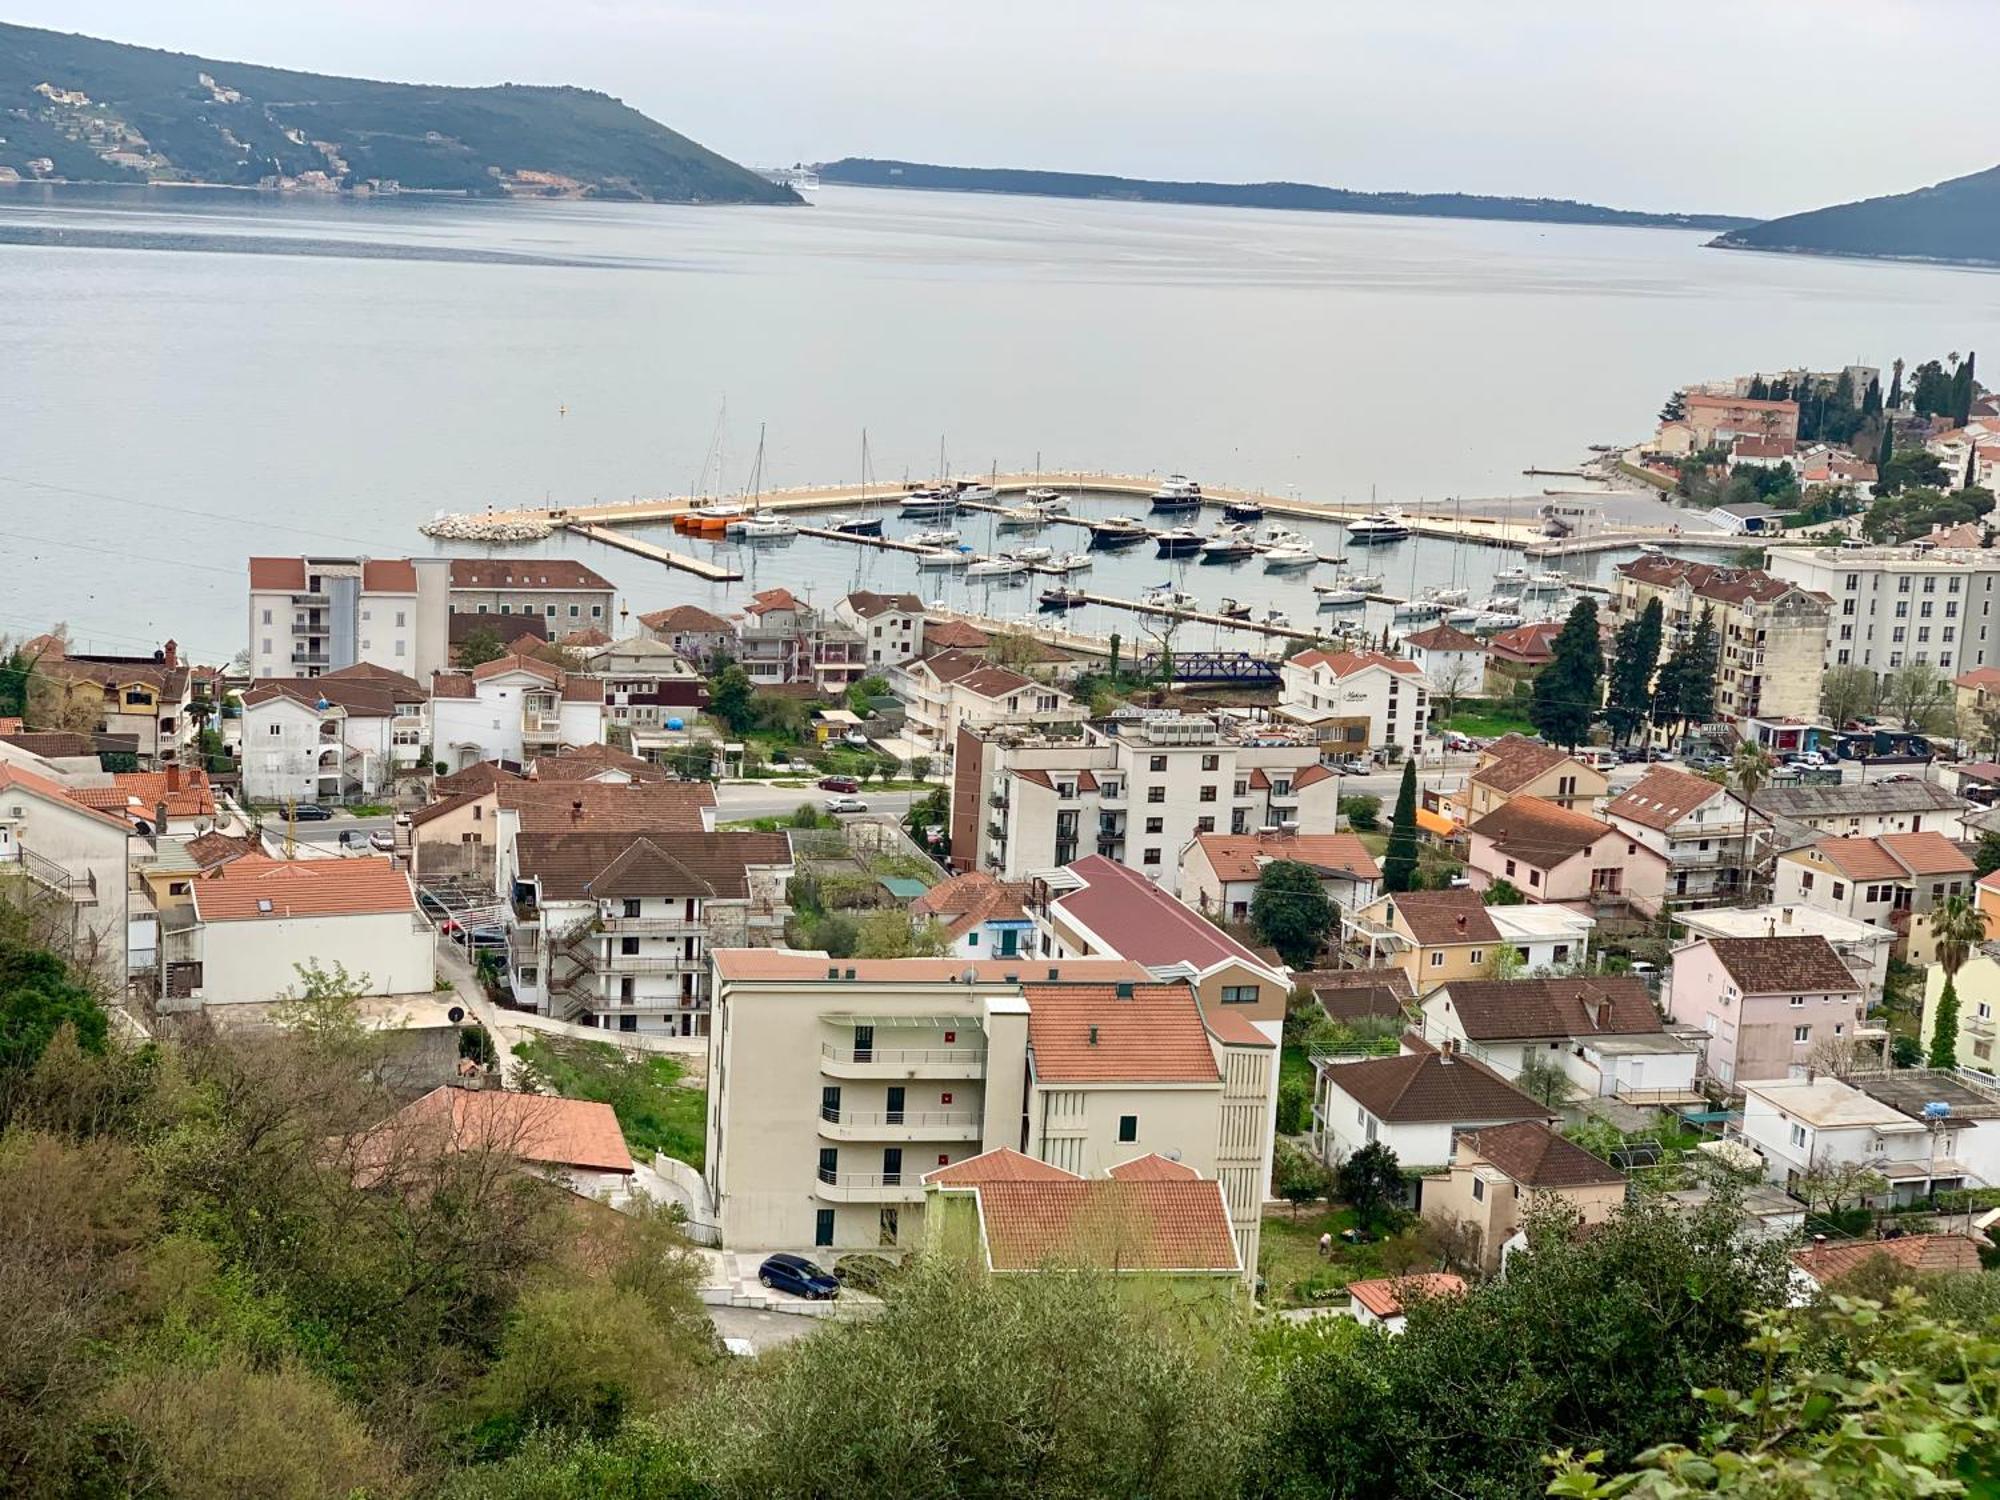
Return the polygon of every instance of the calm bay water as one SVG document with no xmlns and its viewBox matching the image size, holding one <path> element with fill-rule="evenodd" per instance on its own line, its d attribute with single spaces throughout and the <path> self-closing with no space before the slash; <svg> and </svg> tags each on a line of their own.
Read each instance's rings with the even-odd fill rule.
<svg viewBox="0 0 2000 1500">
<path fill-rule="evenodd" d="M 415 526 L 437 510 L 656 494 L 745 484 L 761 423 L 766 487 L 857 478 L 865 426 L 878 479 L 929 476 L 944 438 L 953 470 L 1048 467 L 1167 472 L 1325 499 L 1472 500 L 1533 492 L 1525 465 L 1572 466 L 1587 445 L 1641 433 L 1673 384 L 1743 370 L 2000 349 L 2000 284 L 1987 272 L 1705 251 L 1690 233 L 1333 216 L 830 189 L 808 210 L 264 199 L 245 194 L 0 189 L 0 631 L 20 633 L 66 618 L 81 641 L 128 650 L 173 634 L 201 658 L 226 659 L 242 645 L 243 557 L 252 551 L 423 551 Z M 746 584 L 720 589 L 592 545 L 556 540 L 617 581 L 635 612 L 685 600 L 723 606 L 776 582 L 830 599 L 855 582 L 902 588 L 916 576 L 900 557 L 805 539 L 758 555 Z M 1375 554 L 1393 592 L 1458 576 L 1478 597 L 1503 556 L 1425 542 Z M 1230 593 L 1311 614 L 1305 581 L 1273 582 L 1254 565 L 1188 570 L 1204 604 Z M 1089 574 L 1090 586 L 1124 594 L 1174 575 L 1144 551 Z M 922 593 L 977 603 L 983 591 L 927 574 Z M 1008 614 L 1032 610 L 1032 589 L 993 590 Z"/>
</svg>

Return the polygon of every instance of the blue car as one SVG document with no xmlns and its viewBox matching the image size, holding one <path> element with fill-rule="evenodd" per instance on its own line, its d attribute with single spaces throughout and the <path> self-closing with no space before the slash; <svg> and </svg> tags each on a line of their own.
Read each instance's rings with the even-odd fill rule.
<svg viewBox="0 0 2000 1500">
<path fill-rule="evenodd" d="M 808 1259 L 788 1253 L 779 1253 L 769 1257 L 761 1264 L 758 1280 L 763 1287 L 811 1299 L 829 1300 L 838 1296 L 839 1284 L 831 1274 Z"/>
</svg>

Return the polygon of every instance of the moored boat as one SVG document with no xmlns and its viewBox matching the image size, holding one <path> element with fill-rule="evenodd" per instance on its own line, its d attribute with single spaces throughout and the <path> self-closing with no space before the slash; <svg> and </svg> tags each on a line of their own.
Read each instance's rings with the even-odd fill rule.
<svg viewBox="0 0 2000 1500">
<path fill-rule="evenodd" d="M 1190 555 L 1200 551 L 1205 540 L 1201 533 L 1190 527 L 1182 526 L 1160 532 L 1154 535 L 1160 557 L 1172 557 Z"/>
</svg>

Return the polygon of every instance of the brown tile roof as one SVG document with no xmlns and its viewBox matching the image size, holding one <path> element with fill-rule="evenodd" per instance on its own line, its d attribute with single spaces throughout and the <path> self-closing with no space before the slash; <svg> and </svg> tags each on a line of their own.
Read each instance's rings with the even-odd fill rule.
<svg viewBox="0 0 2000 1500">
<path fill-rule="evenodd" d="M 1656 1033 L 1664 1029 L 1643 979 L 1632 975 L 1600 975 L 1544 979 L 1456 980 L 1442 987 L 1449 1008 L 1456 1011 L 1466 1035 L 1475 1042 Z"/>
<path fill-rule="evenodd" d="M 580 648 L 600 647 L 611 644 L 611 637 L 604 631 L 593 626 L 567 632 L 561 636 L 559 644 L 565 647 Z"/>
<path fill-rule="evenodd" d="M 1438 652 L 1484 652 L 1487 648 L 1480 640 L 1446 623 L 1441 623 L 1404 637 L 1403 646 Z"/>
<path fill-rule="evenodd" d="M 1132 1159 L 1115 1164 L 1107 1169 L 1107 1176 L 1115 1180 L 1128 1181 L 1191 1181 L 1200 1179 L 1200 1174 L 1195 1168 L 1152 1152 Z"/>
<path fill-rule="evenodd" d="M 357 1153 L 357 1178 L 365 1187 L 391 1160 L 413 1151 L 456 1152 L 470 1150 L 496 1150 L 534 1164 L 629 1174 L 635 1169 L 613 1111 L 607 1104 L 547 1095 L 441 1086 L 404 1107 L 362 1141 Z"/>
<path fill-rule="evenodd" d="M 47 759 L 95 756 L 99 752 L 93 736 L 67 731 L 16 731 L 0 733 L 0 739 L 33 755 Z M 20 720 L 10 721 L 18 725 Z"/>
<path fill-rule="evenodd" d="M 74 800 L 65 787 L 55 781 L 0 759 L 0 791 L 19 788 L 64 807 L 80 811 L 102 822 L 114 825 L 129 834 L 132 827 L 127 819 Z"/>
<path fill-rule="evenodd" d="M 183 846 L 200 868 L 205 870 L 259 851 L 260 845 L 255 838 L 233 836 L 210 831 L 186 840 Z"/>
<path fill-rule="evenodd" d="M 315 711 L 321 701 L 359 717 L 392 717 L 397 704 L 423 703 L 427 696 L 423 688 L 413 680 L 391 673 L 389 677 L 366 675 L 345 676 L 330 673 L 318 678 L 273 678 L 257 680 L 242 693 L 244 706 L 258 706 L 281 697 Z"/>
<path fill-rule="evenodd" d="M 432 697 L 442 699 L 473 699 L 477 697 L 476 685 L 470 673 L 440 672 L 434 674 L 432 684 Z"/>
<path fill-rule="evenodd" d="M 745 614 L 758 615 L 768 612 L 802 609 L 801 602 L 787 589 L 780 587 L 760 591 L 753 595 L 752 600 L 745 607 Z"/>
<path fill-rule="evenodd" d="M 1378 1318 L 1391 1318 L 1402 1315 L 1405 1309 L 1404 1299 L 1433 1298 L 1464 1293 L 1467 1285 L 1461 1276 L 1447 1272 L 1432 1272 L 1407 1275 L 1402 1277 L 1370 1279 L 1349 1283 L 1346 1289 L 1353 1299 Z"/>
<path fill-rule="evenodd" d="M 1733 604 L 1749 602 L 1767 603 L 1794 592 L 1805 592 L 1797 584 L 1773 577 L 1762 570 L 1719 566 L 1663 555 L 1650 555 L 1616 566 L 1621 575 L 1656 587 L 1673 588 L 1685 581 L 1695 596 Z"/>
<path fill-rule="evenodd" d="M 192 883 L 192 893 L 198 916 L 203 922 L 379 914 L 416 910 L 409 876 L 395 869 L 390 859 L 373 857 L 287 861 L 252 853 L 212 868 Z"/>
<path fill-rule="evenodd" d="M 1487 643 L 1494 654 L 1529 664 L 1550 661 L 1553 656 L 1553 642 L 1562 627 L 1557 622 L 1535 622 L 1497 633 Z"/>
<path fill-rule="evenodd" d="M 1823 936 L 1811 934 L 1754 938 L 1712 938 L 1707 940 L 1716 958 L 1746 996 L 1803 993 L 1853 993 L 1864 987 Z"/>
<path fill-rule="evenodd" d="M 681 604 L 638 616 L 638 621 L 642 626 L 659 634 L 733 635 L 729 622 L 707 610 L 691 604 Z"/>
<path fill-rule="evenodd" d="M 1073 1182 L 1085 1180 L 1079 1176 L 1008 1147 L 998 1147 L 923 1174 L 922 1182 L 927 1185 L 964 1186 L 1005 1181 L 1052 1181 Z"/>
<path fill-rule="evenodd" d="M 610 771 L 622 771 L 638 781 L 664 781 L 672 779 L 666 771 L 649 761 L 606 744 L 597 744 L 566 749 L 556 756 L 538 756 L 526 769 L 530 779 L 541 782 L 563 782 L 586 781 Z"/>
<path fill-rule="evenodd" d="M 628 832 L 522 832 L 516 839 L 516 864 L 522 878 L 538 881 L 543 901 L 638 897 L 742 899 L 749 895 L 749 867 L 790 865 L 793 856 L 785 834 L 736 831 L 697 833 L 682 831 L 663 841 Z"/>
<path fill-rule="evenodd" d="M 982 649 L 990 644 L 990 634 L 962 621 L 947 620 L 933 623 L 927 621 L 924 632 L 925 645 L 927 649 L 937 650 L 959 648 Z"/>
<path fill-rule="evenodd" d="M 1030 1007 L 1028 1031 L 1035 1077 L 1049 1083 L 1117 1081 L 1216 1082 L 1220 1077 L 1198 1004 L 1190 987 L 1184 984 L 1142 983 L 1132 985 L 1130 998 L 1120 998 L 1113 984 L 1030 983 L 1023 988 Z"/>
<path fill-rule="evenodd" d="M 1568 753 L 1556 747 L 1510 733 L 1480 751 L 1480 763 L 1470 779 L 1504 792 L 1512 792 L 1571 758 Z"/>
<path fill-rule="evenodd" d="M 1981 1267 L 1977 1247 L 1968 1236 L 1951 1234 L 1917 1234 L 1882 1240 L 1829 1243 L 1796 1250 L 1791 1255 L 1792 1262 L 1823 1287 L 1854 1273 L 1880 1255 L 1908 1269 L 1921 1274 L 1980 1271 Z"/>
<path fill-rule="evenodd" d="M 1429 947 L 1468 943 L 1489 943 L 1498 941 L 1499 933 L 1478 893 L 1468 888 L 1437 891 L 1396 893 L 1389 898 L 1394 909 L 1420 946 Z"/>
<path fill-rule="evenodd" d="M 1333 778 L 1335 773 L 1324 764 L 1315 763 L 1299 770 L 1292 778 L 1292 788 L 1298 790 L 1315 785 Z"/>
<path fill-rule="evenodd" d="M 1960 675 L 1954 679 L 1955 686 L 1971 688 L 1993 688 L 2000 687 L 2000 667 L 1983 666 L 1975 668 Z"/>
<path fill-rule="evenodd" d="M 1376 668 L 1401 676 L 1418 676 L 1421 672 L 1414 662 L 1377 651 L 1331 652 L 1315 648 L 1300 653 L 1288 659 L 1288 664 L 1308 669 L 1324 665 L 1336 679 Z"/>
<path fill-rule="evenodd" d="M 1648 770 L 1642 778 L 1606 808 L 1607 817 L 1627 819 L 1648 828 L 1664 831 L 1697 808 L 1716 798 L 1727 795 L 1724 788 L 1704 778 L 1670 768 L 1657 766 Z"/>
<path fill-rule="evenodd" d="M 363 561 L 361 568 L 362 587 L 366 592 L 381 593 L 416 593 L 417 579 L 415 564 L 410 559 L 370 559 Z"/>
<path fill-rule="evenodd" d="M 847 595 L 845 601 L 854 614 L 866 620 L 891 611 L 921 616 L 925 607 L 923 602 L 915 593 L 883 594 L 866 591 L 857 591 Z"/>
<path fill-rule="evenodd" d="M 1351 833 L 1300 834 L 1232 834 L 1214 833 L 1197 835 L 1195 842 L 1221 882 L 1257 881 L 1266 862 L 1288 860 L 1306 864 L 1326 874 L 1346 875 L 1365 880 L 1379 880 L 1380 868 L 1358 836 Z"/>
<path fill-rule="evenodd" d="M 1233 961 L 1276 975 L 1282 972 L 1136 870 L 1093 853 L 1065 867 L 1083 884 L 1054 898 L 1053 906 L 1067 919 L 1088 931 L 1109 951 L 1155 968 L 1185 962 L 1199 974 Z"/>
<path fill-rule="evenodd" d="M 1539 1121 L 1522 1121 L 1480 1129 L 1470 1140 L 1479 1156 L 1517 1183 L 1532 1188 L 1553 1189 L 1623 1183 L 1624 1174 Z"/>
<path fill-rule="evenodd" d="M 979 696 L 990 700 L 1000 698 L 1036 685 L 1033 680 L 1009 668 L 991 665 L 986 665 L 955 678 L 957 685 Z"/>
<path fill-rule="evenodd" d="M 1471 834 L 1490 839 L 1498 850 L 1545 869 L 1590 848 L 1607 835 L 1623 839 L 1614 827 L 1596 818 L 1562 808 L 1555 803 L 1536 797 L 1518 796 L 1483 816 L 1468 829 Z"/>
<path fill-rule="evenodd" d="M 522 778 L 492 762 L 481 761 L 473 764 L 460 771 L 436 778 L 432 790 L 437 796 L 453 795 L 469 791 L 490 791 L 499 784 L 519 782 Z"/>
<path fill-rule="evenodd" d="M 950 938 L 957 939 L 989 920 L 1014 921 L 1026 920 L 1025 903 L 1032 892 L 1028 882 L 1003 882 L 986 872 L 968 872 L 935 885 L 910 903 L 909 910 L 914 916 L 938 918 Z"/>
<path fill-rule="evenodd" d="M 169 818 L 215 817 L 217 806 L 206 771 L 197 767 L 164 771 L 116 773 L 109 787 L 75 787 L 68 792 L 71 799 L 91 808 L 151 824 L 158 803 L 165 802 Z"/>
<path fill-rule="evenodd" d="M 514 672 L 523 672 L 554 684 L 564 675 L 555 664 L 531 656 L 508 654 L 478 665 L 472 669 L 471 676 L 475 683 L 489 681 L 496 677 Z"/>
<path fill-rule="evenodd" d="M 1317 971 L 1295 974 L 1294 984 L 1309 991 L 1329 1018 L 1342 1022 L 1368 1017 L 1401 1018 L 1411 997 L 1409 979 L 1400 968 L 1364 971 Z"/>
<path fill-rule="evenodd" d="M 519 781 L 500 783 L 494 790 L 499 808 L 517 811 L 521 833 L 579 832 L 698 833 L 705 827 L 702 811 L 715 806 L 715 787 L 707 782 L 553 783 Z"/>
<path fill-rule="evenodd" d="M 535 615 L 462 610 L 449 615 L 447 624 L 449 645 L 454 649 L 464 645 L 468 638 L 483 631 L 489 633 L 502 644 L 517 647 L 524 637 L 538 645 L 547 642 L 547 627 L 543 617 Z"/>
<path fill-rule="evenodd" d="M 1321 1063 L 1321 1075 L 1380 1119 L 1392 1123 L 1448 1123 L 1470 1125 L 1527 1119 L 1552 1120 L 1555 1112 L 1509 1084 L 1491 1070 L 1471 1057 L 1433 1053 L 1409 1054 L 1344 1063 Z"/>
<path fill-rule="evenodd" d="M 981 649 L 954 648 L 928 654 L 913 666 L 923 669 L 942 683 L 954 682 L 991 665 Z"/>
<path fill-rule="evenodd" d="M 450 588 L 455 589 L 480 590 L 505 590 L 610 591 L 614 586 L 601 575 L 584 565 L 568 559 L 523 557 L 515 559 L 486 559 L 454 558 L 450 565 Z"/>
<path fill-rule="evenodd" d="M 1242 1269 L 1221 1185 L 1213 1181 L 1122 1180 L 1101 1179 L 1075 1182 L 1001 1181 L 976 1187 L 989 1264 L 997 1271 L 1027 1271 L 1049 1264 L 1084 1264 L 1122 1271 L 1184 1271 L 1237 1272 Z"/>
<path fill-rule="evenodd" d="M 1219 1007 L 1203 1013 L 1208 1031 L 1215 1041 L 1226 1046 L 1243 1047 L 1274 1048 L 1277 1044 L 1239 1009 Z"/>
</svg>

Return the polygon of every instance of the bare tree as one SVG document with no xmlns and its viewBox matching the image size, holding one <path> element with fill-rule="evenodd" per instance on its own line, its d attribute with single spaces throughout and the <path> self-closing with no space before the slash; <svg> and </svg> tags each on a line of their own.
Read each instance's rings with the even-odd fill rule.
<svg viewBox="0 0 2000 1500">
<path fill-rule="evenodd" d="M 1861 1162 L 1835 1160 L 1822 1153 L 1798 1180 L 1795 1190 L 1810 1208 L 1821 1207 L 1830 1215 L 1840 1213 L 1845 1205 L 1863 1206 L 1867 1199 L 1887 1191 L 1889 1182 L 1881 1173 Z"/>
</svg>

